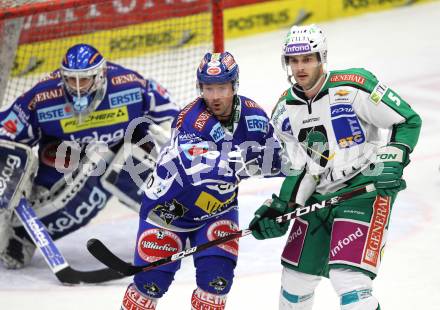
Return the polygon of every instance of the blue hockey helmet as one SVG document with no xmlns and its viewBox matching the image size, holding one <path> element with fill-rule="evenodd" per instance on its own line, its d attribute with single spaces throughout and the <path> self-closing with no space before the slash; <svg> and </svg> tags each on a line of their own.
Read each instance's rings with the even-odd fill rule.
<svg viewBox="0 0 440 310">
<path fill-rule="evenodd" d="M 202 89 L 201 84 L 219 84 L 229 82 L 231 82 L 233 87 L 234 93 L 235 95 L 237 93 L 239 84 L 239 69 L 238 65 L 235 61 L 234 57 L 228 52 L 221 53 L 206 53 L 203 58 L 197 70 L 197 86 L 200 92 Z"/>
<path fill-rule="evenodd" d="M 72 98 L 73 113 L 77 116 L 85 116 L 94 110 L 104 96 L 107 82 L 106 75 L 106 62 L 104 58 L 97 49 L 90 45 L 84 44 L 77 44 L 68 49 L 62 61 L 60 71 L 65 89 Z"/>
</svg>

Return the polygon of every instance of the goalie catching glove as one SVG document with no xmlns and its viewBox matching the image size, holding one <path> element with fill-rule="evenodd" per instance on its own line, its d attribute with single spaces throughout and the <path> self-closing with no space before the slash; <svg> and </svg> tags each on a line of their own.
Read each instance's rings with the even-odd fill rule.
<svg viewBox="0 0 440 310">
<path fill-rule="evenodd" d="M 289 222 L 283 223 L 277 223 L 275 218 L 284 214 L 289 210 L 288 203 L 282 200 L 274 194 L 273 194 L 271 199 L 266 200 L 260 208 L 255 212 L 255 215 L 250 224 L 248 228 L 252 230 L 252 234 L 256 239 L 261 240 L 280 237 L 284 235 L 287 231 L 289 227 Z"/>
<path fill-rule="evenodd" d="M 376 165 L 380 174 L 376 176 L 375 186 L 377 190 L 377 194 L 382 197 L 395 195 L 400 191 L 406 188 L 406 183 L 404 179 L 402 179 L 404 167 L 409 163 L 407 147 L 397 144 L 391 144 L 379 149 L 377 156 L 377 161 Z"/>
</svg>

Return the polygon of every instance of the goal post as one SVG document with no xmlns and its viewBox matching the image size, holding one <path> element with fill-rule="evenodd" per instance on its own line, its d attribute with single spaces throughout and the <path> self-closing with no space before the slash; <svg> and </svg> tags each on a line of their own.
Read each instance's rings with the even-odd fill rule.
<svg viewBox="0 0 440 310">
<path fill-rule="evenodd" d="M 70 46 L 80 43 L 90 44 L 97 48 L 107 60 L 123 65 L 140 73 L 145 77 L 154 79 L 169 90 L 174 100 L 183 107 L 196 97 L 196 69 L 204 53 L 210 51 L 223 52 L 223 0 L 17 0 L 3 0 L 0 5 L 0 108 L 8 105 L 51 72 L 59 68 L 63 55 Z"/>
</svg>

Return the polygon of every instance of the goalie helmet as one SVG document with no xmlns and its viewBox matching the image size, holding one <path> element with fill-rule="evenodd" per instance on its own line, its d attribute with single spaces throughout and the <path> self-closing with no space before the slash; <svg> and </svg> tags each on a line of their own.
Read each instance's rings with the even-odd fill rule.
<svg viewBox="0 0 440 310">
<path fill-rule="evenodd" d="M 293 26 L 289 31 L 286 37 L 285 41 L 283 45 L 282 56 L 282 60 L 283 68 L 286 68 L 288 61 L 288 57 L 291 56 L 315 53 L 318 53 L 320 62 L 324 65 L 327 63 L 327 47 L 326 38 L 321 29 L 317 25 L 313 24 L 312 25 L 302 26 Z"/>
<path fill-rule="evenodd" d="M 62 61 L 60 70 L 65 90 L 71 98 L 74 115 L 80 118 L 86 116 L 96 108 L 104 96 L 107 81 L 106 76 L 106 61 L 96 48 L 86 44 L 77 44 L 68 49 Z"/>
<path fill-rule="evenodd" d="M 220 84 L 228 82 L 232 83 L 234 94 L 236 94 L 238 90 L 239 82 L 239 69 L 238 65 L 235 61 L 234 57 L 228 52 L 221 53 L 206 53 L 203 58 L 197 70 L 197 87 L 200 94 L 202 89 L 201 84 Z"/>
</svg>

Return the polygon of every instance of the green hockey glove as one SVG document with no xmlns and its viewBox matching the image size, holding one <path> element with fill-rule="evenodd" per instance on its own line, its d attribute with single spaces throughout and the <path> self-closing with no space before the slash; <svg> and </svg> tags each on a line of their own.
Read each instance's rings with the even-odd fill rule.
<svg viewBox="0 0 440 310">
<path fill-rule="evenodd" d="M 401 145 L 396 144 L 392 144 L 380 149 L 376 159 L 384 166 L 378 166 L 380 173 L 377 177 L 375 182 L 375 186 L 377 190 L 377 194 L 383 197 L 395 195 L 401 190 L 406 189 L 406 182 L 402 179 L 404 167 L 409 163 L 407 148 Z"/>
<path fill-rule="evenodd" d="M 275 218 L 284 214 L 288 211 L 288 203 L 280 199 L 274 194 L 273 194 L 271 199 L 266 200 L 264 204 L 255 212 L 255 215 L 248 227 L 252 230 L 252 234 L 256 239 L 261 240 L 283 236 L 287 231 L 289 226 L 289 222 L 280 224 L 275 221 Z"/>
</svg>

